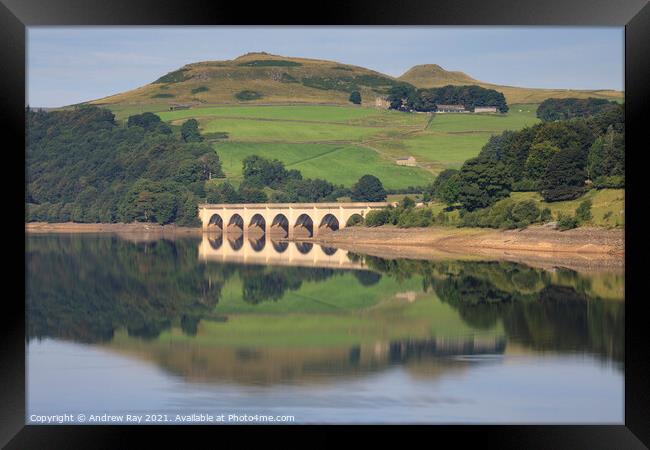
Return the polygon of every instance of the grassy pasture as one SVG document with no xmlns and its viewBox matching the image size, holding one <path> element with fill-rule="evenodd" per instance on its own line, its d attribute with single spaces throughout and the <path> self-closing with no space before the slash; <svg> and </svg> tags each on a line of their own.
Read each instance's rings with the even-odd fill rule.
<svg viewBox="0 0 650 450">
<path fill-rule="evenodd" d="M 292 142 L 354 141 L 359 141 L 379 131 L 375 128 L 361 127 L 334 123 L 294 122 L 286 121 L 225 119 L 213 119 L 207 122 L 201 121 L 201 131 L 206 133 L 220 131 L 224 131 L 228 133 L 232 140 L 241 141 L 269 142 L 269 141 Z"/>
<path fill-rule="evenodd" d="M 362 176 L 366 174 L 372 174 L 381 179 L 386 188 L 401 188 L 416 185 L 422 185 L 432 182 L 433 176 L 428 172 L 419 168 L 398 166 L 391 161 L 382 158 L 374 151 L 366 148 L 353 145 L 313 144 L 277 143 L 264 143 L 224 142 L 215 144 L 215 148 L 220 156 L 227 177 L 233 179 L 241 178 L 242 162 L 246 156 L 255 154 L 267 158 L 275 158 L 284 162 L 287 168 L 300 170 L 305 178 L 322 178 L 336 184 L 351 186 Z"/>
<path fill-rule="evenodd" d="M 342 123 L 363 118 L 382 115 L 382 111 L 376 109 L 357 107 L 327 106 L 317 106 L 226 106 L 195 108 L 186 110 L 168 111 L 159 114 L 162 120 L 167 121 L 197 117 L 219 117 L 261 119 L 288 120 Z"/>
<path fill-rule="evenodd" d="M 363 174 L 372 174 L 379 177 L 387 188 L 402 188 L 430 183 L 438 173 L 446 168 L 459 168 L 465 160 L 477 155 L 490 136 L 508 129 L 515 130 L 536 123 L 536 105 L 512 105 L 507 115 L 477 114 L 429 114 L 409 113 L 354 106 L 303 105 L 245 106 L 215 106 L 175 111 L 161 111 L 158 105 L 152 105 L 151 109 L 167 122 L 177 125 L 190 118 L 198 118 L 203 133 L 228 132 L 228 140 L 214 144 L 221 158 L 227 175 L 236 184 L 241 174 L 241 162 L 247 156 L 253 154 L 281 160 L 290 168 L 300 169 L 305 177 L 324 178 L 334 183 L 350 186 Z M 395 164 L 395 158 L 409 155 L 416 157 L 418 167 L 402 167 Z M 115 110 L 119 117 L 149 109 L 145 107 L 122 107 Z"/>
<path fill-rule="evenodd" d="M 401 154 L 413 155 L 418 161 L 430 163 L 432 170 L 439 172 L 447 168 L 460 168 L 464 161 L 470 158 L 477 156 L 480 151 L 492 134 L 483 132 L 481 133 L 469 133 L 461 135 L 445 133 L 433 133 L 421 134 L 412 138 L 406 139 L 404 142 L 406 152 L 401 151 Z"/>
<path fill-rule="evenodd" d="M 434 118 L 426 129 L 429 131 L 434 131 L 450 133 L 455 132 L 486 132 L 499 133 L 505 130 L 517 130 L 534 124 L 540 121 L 535 117 L 537 105 L 510 105 L 510 111 L 506 114 L 435 114 Z"/>
</svg>

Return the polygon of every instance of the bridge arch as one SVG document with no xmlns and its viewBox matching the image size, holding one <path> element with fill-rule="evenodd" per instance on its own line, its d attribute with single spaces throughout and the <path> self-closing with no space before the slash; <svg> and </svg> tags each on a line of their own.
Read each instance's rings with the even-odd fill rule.
<svg viewBox="0 0 650 450">
<path fill-rule="evenodd" d="M 248 225 L 249 229 L 258 229 L 263 233 L 265 232 L 266 228 L 266 221 L 263 215 L 259 213 L 257 213 L 252 216 L 250 221 Z"/>
<path fill-rule="evenodd" d="M 314 226 L 312 218 L 308 214 L 304 213 L 299 215 L 293 227 L 294 229 L 294 237 L 297 230 L 299 234 L 303 234 L 306 230 L 307 237 L 313 237 L 314 233 Z"/>
<path fill-rule="evenodd" d="M 223 231 L 223 221 L 222 217 L 218 214 L 214 213 L 216 214 L 212 214 L 209 220 L 208 225 L 207 227 L 209 231 L 216 229 Z"/>
<path fill-rule="evenodd" d="M 319 231 L 324 230 L 335 231 L 339 229 L 339 222 L 338 218 L 334 215 L 328 212 L 322 219 L 319 226 Z"/>
<path fill-rule="evenodd" d="M 231 216 L 231 217 L 228 223 L 228 230 L 236 229 L 238 228 L 242 233 L 244 229 L 244 221 L 242 217 L 238 214 L 236 213 Z"/>
<path fill-rule="evenodd" d="M 289 231 L 289 220 L 284 214 L 280 213 L 276 214 L 271 223 L 271 234 L 278 234 L 283 236 L 281 237 L 288 237 Z"/>
</svg>

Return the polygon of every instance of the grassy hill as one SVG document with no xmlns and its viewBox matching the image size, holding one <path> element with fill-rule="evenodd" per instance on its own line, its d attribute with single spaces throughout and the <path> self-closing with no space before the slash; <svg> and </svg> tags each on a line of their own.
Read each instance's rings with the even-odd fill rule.
<svg viewBox="0 0 650 450">
<path fill-rule="evenodd" d="M 154 105 L 167 110 L 170 103 L 189 103 L 194 105 L 255 104 L 323 104 L 350 105 L 349 98 L 350 92 L 357 90 L 361 93 L 363 105 L 374 106 L 375 98 L 384 96 L 390 87 L 405 81 L 417 87 L 431 87 L 475 84 L 503 92 L 508 103 L 538 103 L 550 97 L 560 98 L 573 97 L 583 98 L 592 97 L 622 100 L 622 92 L 607 90 L 582 90 L 538 89 L 496 85 L 477 80 L 461 72 L 447 71 L 435 64 L 417 65 L 398 78 L 365 68 L 326 60 L 278 56 L 261 52 L 246 54 L 232 60 L 198 62 L 181 67 L 142 87 L 89 102 L 93 104 L 134 105 Z"/>
<path fill-rule="evenodd" d="M 398 78 L 419 88 L 430 88 L 448 85 L 470 85 L 475 84 L 487 88 L 496 90 L 503 93 L 508 104 L 531 103 L 540 103 L 547 98 L 601 98 L 611 100 L 623 100 L 623 92 L 612 90 L 583 90 L 561 89 L 544 89 L 507 86 L 488 83 L 477 80 L 462 72 L 456 71 L 447 71 L 434 63 L 414 66 Z"/>
<path fill-rule="evenodd" d="M 157 104 L 166 105 L 170 103 L 219 104 L 317 103 L 334 104 L 349 104 L 350 91 L 358 90 L 365 104 L 374 104 L 375 97 L 384 93 L 391 86 L 400 82 L 395 78 L 361 67 L 314 59 L 284 57 L 265 53 L 249 53 L 235 59 L 226 61 L 209 61 L 190 64 L 163 76 L 151 83 L 136 89 L 90 102 L 96 104 Z"/>
</svg>

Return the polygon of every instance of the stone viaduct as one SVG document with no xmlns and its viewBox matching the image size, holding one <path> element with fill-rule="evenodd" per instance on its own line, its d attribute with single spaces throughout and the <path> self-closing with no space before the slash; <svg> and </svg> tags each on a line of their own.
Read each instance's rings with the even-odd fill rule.
<svg viewBox="0 0 650 450">
<path fill-rule="evenodd" d="M 365 202 L 343 203 L 335 202 L 331 203 L 274 203 L 252 204 L 199 204 L 199 217 L 202 223 L 203 231 L 242 232 L 246 235 L 250 232 L 291 239 L 295 237 L 316 237 L 319 233 L 327 230 L 334 231 L 346 227 L 348 220 L 353 216 L 357 215 L 364 217 L 370 210 L 383 208 L 391 204 L 386 202 Z"/>
</svg>

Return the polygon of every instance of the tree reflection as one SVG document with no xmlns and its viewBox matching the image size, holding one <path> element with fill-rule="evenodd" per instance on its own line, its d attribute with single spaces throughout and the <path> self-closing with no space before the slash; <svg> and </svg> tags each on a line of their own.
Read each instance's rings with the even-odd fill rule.
<svg viewBox="0 0 650 450">
<path fill-rule="evenodd" d="M 90 342 L 110 340 L 117 328 L 125 327 L 130 335 L 148 339 L 154 338 L 174 323 L 180 322 L 184 331 L 195 332 L 196 326 L 190 324 L 214 309 L 219 300 L 220 292 L 228 271 L 227 266 L 212 266 L 198 265 L 196 261 L 196 242 L 185 243 L 163 240 L 141 243 L 130 242 L 113 237 L 96 238 L 72 236 L 29 237 L 27 253 L 27 337 L 58 337 Z M 220 273 L 220 268 L 225 268 L 227 273 Z"/>
<path fill-rule="evenodd" d="M 624 354 L 624 303 L 619 300 L 606 300 L 593 294 L 592 280 L 568 269 L 560 269 L 553 273 L 513 263 L 497 262 L 441 262 L 402 260 L 388 260 L 366 256 L 365 261 L 371 267 L 398 279 L 419 275 L 423 277 L 423 290 L 433 290 L 441 300 L 455 308 L 466 323 L 477 329 L 489 329 L 501 321 L 509 338 L 537 350 L 571 351 L 590 352 L 605 358 L 622 362 Z"/>
</svg>

